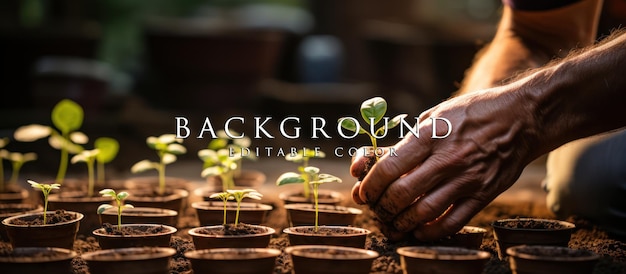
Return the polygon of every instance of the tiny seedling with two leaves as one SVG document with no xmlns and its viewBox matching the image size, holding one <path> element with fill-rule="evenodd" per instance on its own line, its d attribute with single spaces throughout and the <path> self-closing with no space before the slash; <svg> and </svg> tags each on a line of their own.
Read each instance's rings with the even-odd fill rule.
<svg viewBox="0 0 626 274">
<path fill-rule="evenodd" d="M 203 162 L 203 169 L 201 173 L 201 177 L 219 176 L 222 182 L 222 189 L 224 192 L 235 187 L 234 179 L 235 173 L 240 164 L 241 154 L 236 154 L 230 155 L 229 150 L 224 148 L 218 150 L 206 149 L 198 151 L 198 156 Z"/>
<path fill-rule="evenodd" d="M 223 225 L 226 225 L 227 221 L 226 215 L 227 213 L 227 204 L 228 200 L 235 200 L 237 205 L 236 210 L 236 216 L 234 221 L 234 225 L 237 226 L 239 222 L 239 216 L 241 204 L 244 198 L 249 198 L 257 200 L 261 199 L 263 195 L 255 190 L 254 189 L 232 190 L 229 189 L 223 192 L 211 194 L 210 198 L 216 198 L 222 200 L 224 208 Z"/>
<path fill-rule="evenodd" d="M 27 162 L 33 161 L 37 159 L 37 154 L 33 152 L 25 153 L 13 152 L 3 149 L 9 142 L 8 138 L 0 138 L 0 193 L 5 192 L 9 185 L 15 185 L 19 177 L 19 173 L 22 166 Z M 6 159 L 11 162 L 12 166 L 12 173 L 10 178 L 8 182 L 5 181 L 4 174 L 3 160 L 1 159 Z"/>
<path fill-rule="evenodd" d="M 157 170 L 159 181 L 158 193 L 162 196 L 165 192 L 165 169 L 166 165 L 173 163 L 177 160 L 177 156 L 186 153 L 186 149 L 182 144 L 183 140 L 177 137 L 173 134 L 164 134 L 158 137 L 151 136 L 147 138 L 146 142 L 148 147 L 156 151 L 159 158 L 159 162 L 153 162 L 149 160 L 143 160 L 138 162 L 131 167 L 131 173 L 137 173 L 153 169 Z"/>
<path fill-rule="evenodd" d="M 117 226 L 121 231 L 121 224 L 122 224 L 121 220 L 122 212 L 124 208 L 133 208 L 132 204 L 124 204 L 124 200 L 130 195 L 126 192 L 121 192 L 117 193 L 112 189 L 104 189 L 99 192 L 103 197 L 111 197 L 115 202 L 115 206 L 117 208 Z M 98 207 L 97 212 L 98 214 L 102 214 L 106 210 L 114 207 L 113 205 L 109 204 L 103 204 Z"/>
<path fill-rule="evenodd" d="M 43 193 L 44 203 L 43 220 L 43 224 L 47 224 L 47 215 L 48 201 L 48 197 L 50 193 L 53 189 L 60 189 L 60 184 L 55 183 L 51 184 L 41 184 L 31 180 L 27 180 L 28 183 L 35 189 L 41 190 Z"/>
<path fill-rule="evenodd" d="M 94 193 L 95 181 L 95 165 L 98 164 L 98 180 L 100 184 L 104 184 L 104 164 L 113 160 L 116 156 L 119 149 L 119 143 L 114 139 L 107 137 L 97 138 L 94 144 L 96 148 L 91 150 L 84 150 L 71 158 L 71 163 L 83 162 L 87 164 L 88 172 L 88 188 L 87 197 L 92 197 Z"/>
<path fill-rule="evenodd" d="M 309 165 L 309 160 L 313 158 L 325 158 L 325 153 L 321 151 L 310 149 L 304 148 L 299 150 L 295 155 L 289 154 L 284 157 L 288 161 L 301 164 L 298 167 L 298 171 L 303 180 L 302 182 L 303 188 L 303 197 L 308 199 L 310 196 L 311 184 L 309 184 L 310 180 L 308 173 L 306 173 L 304 169 Z"/>
</svg>

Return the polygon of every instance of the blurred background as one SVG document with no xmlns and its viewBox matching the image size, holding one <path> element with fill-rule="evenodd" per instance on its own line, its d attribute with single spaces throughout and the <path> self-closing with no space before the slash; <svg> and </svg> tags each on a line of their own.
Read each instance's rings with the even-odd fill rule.
<svg viewBox="0 0 626 274">
<path fill-rule="evenodd" d="M 273 117 L 265 127 L 279 138 L 253 140 L 253 146 L 319 146 L 323 148 L 367 145 L 368 138 L 348 140 L 338 139 L 334 129 L 336 118 L 347 115 L 357 117 L 360 102 L 374 96 L 386 97 L 390 107 L 388 116 L 405 113 L 412 117 L 450 96 L 455 91 L 474 55 L 493 35 L 501 10 L 501 0 L 397 0 L 384 2 L 372 0 L 5 0 L 0 2 L 0 137 L 10 137 L 17 126 L 35 123 L 51 125 L 50 110 L 62 98 L 70 98 L 85 108 L 85 122 L 81 130 L 92 139 L 106 135 L 118 139 L 123 147 L 116 165 L 125 169 L 151 152 L 144 144 L 147 136 L 174 132 L 176 115 L 189 118 L 193 136 L 201 127 L 205 117 L 209 117 L 216 130 L 222 128 L 225 120 L 233 116 L 246 117 L 246 124 L 236 129 L 251 136 L 252 117 Z M 14 151 L 38 151 L 40 159 L 24 169 L 56 170 L 59 152 L 51 149 L 44 140 L 35 145 L 12 142 L 7 149 Z M 302 117 L 302 139 L 288 140 L 279 137 L 278 124 L 286 116 Z M 624 18 L 625 0 L 606 0 L 602 26 L 607 30 L 616 23 L 610 20 Z M 311 116 L 325 117 L 331 139 L 312 140 L 307 132 Z M 190 138 L 185 141 L 190 152 L 185 157 L 196 159 L 195 151 L 207 145 L 208 139 Z"/>
</svg>

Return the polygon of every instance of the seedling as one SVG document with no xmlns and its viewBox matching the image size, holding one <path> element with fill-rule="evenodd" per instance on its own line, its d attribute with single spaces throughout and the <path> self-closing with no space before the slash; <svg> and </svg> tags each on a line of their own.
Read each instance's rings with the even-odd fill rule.
<svg viewBox="0 0 626 274">
<path fill-rule="evenodd" d="M 378 161 L 377 146 L 377 139 L 387 134 L 388 130 L 399 125 L 403 119 L 408 115 L 406 114 L 401 114 L 393 117 L 390 121 L 388 117 L 384 117 L 387 110 L 387 104 L 386 100 L 380 97 L 375 97 L 365 101 L 361 104 L 360 111 L 362 117 L 369 126 L 369 130 L 361 126 L 354 118 L 346 117 L 339 118 L 338 122 L 339 122 L 342 128 L 361 134 L 365 134 L 369 136 L 373 149 L 374 155 Z M 374 131 L 375 126 L 382 120 L 384 124 Z"/>
<path fill-rule="evenodd" d="M 2 154 L 2 158 L 8 159 L 12 164 L 12 174 L 8 184 L 16 184 L 19 177 L 19 173 L 23 165 L 27 162 L 33 161 L 37 159 L 37 154 L 33 152 L 28 153 L 10 152 L 3 150 L 7 153 L 0 152 Z M 0 192 L 4 191 L 4 184 L 0 184 Z"/>
<path fill-rule="evenodd" d="M 47 215 L 48 197 L 52 189 L 60 189 L 60 184 L 55 183 L 51 184 L 41 184 L 31 180 L 27 180 L 27 181 L 33 188 L 41 190 L 43 192 L 44 200 L 43 220 L 43 224 L 47 224 Z"/>
<path fill-rule="evenodd" d="M 92 197 L 95 183 L 95 174 L 94 167 L 97 155 L 101 154 L 99 149 L 94 149 L 92 150 L 85 150 L 78 154 L 72 157 L 71 163 L 84 162 L 87 164 L 88 172 L 88 188 L 87 197 Z"/>
<path fill-rule="evenodd" d="M 261 199 L 263 195 L 253 189 L 233 190 L 230 189 L 226 191 L 219 193 L 215 193 L 210 196 L 210 198 L 217 198 L 221 199 L 224 203 L 224 219 L 223 224 L 226 225 L 226 215 L 227 201 L 234 199 L 237 205 L 236 210 L 236 215 L 234 225 L 237 226 L 239 222 L 239 216 L 241 203 L 244 198 L 249 198 L 257 200 Z"/>
<path fill-rule="evenodd" d="M 97 176 L 99 184 L 104 184 L 105 180 L 105 164 L 111 162 L 117 156 L 119 149 L 119 142 L 113 138 L 107 137 L 101 137 L 96 139 L 94 143 L 95 148 L 101 152 L 96 155 L 97 171 Z"/>
<path fill-rule="evenodd" d="M 51 120 L 58 131 L 51 127 L 37 124 L 33 124 L 20 127 L 15 131 L 14 136 L 17 141 L 30 142 L 47 137 L 50 145 L 54 148 L 61 150 L 61 157 L 55 183 L 62 184 L 66 173 L 69 160 L 69 154 L 75 154 L 80 153 L 83 149 L 81 145 L 88 143 L 88 137 L 81 132 L 76 131 L 82 126 L 84 115 L 82 107 L 73 101 L 68 99 L 63 99 L 53 109 L 51 115 Z"/>
<path fill-rule="evenodd" d="M 236 177 L 241 173 L 242 167 L 242 159 L 256 160 L 257 158 L 254 153 L 246 153 L 251 143 L 251 139 L 247 136 L 243 136 L 239 138 L 231 138 L 223 129 L 217 132 L 217 138 L 210 141 L 207 148 L 211 150 L 217 151 L 221 149 L 228 149 L 229 153 L 232 149 L 233 154 L 238 154 L 241 156 L 236 160 L 237 166 L 235 169 L 233 176 Z M 231 130 L 231 136 L 239 136 L 239 133 Z M 206 162 L 205 165 L 206 168 Z"/>
<path fill-rule="evenodd" d="M 172 163 L 177 160 L 177 156 L 186 153 L 186 148 L 181 145 L 182 139 L 176 138 L 174 134 L 165 134 L 158 137 L 151 136 L 147 138 L 147 145 L 152 149 L 156 150 L 157 154 L 160 158 L 159 162 L 154 162 L 147 160 L 143 160 L 134 164 L 131 168 L 131 173 L 137 173 L 152 169 L 156 169 L 159 177 L 159 183 L 158 194 L 162 196 L 165 192 L 165 166 Z"/>
<path fill-rule="evenodd" d="M 121 220 L 122 212 L 124 208 L 133 208 L 132 204 L 124 204 L 124 200 L 130 195 L 126 192 L 121 192 L 117 193 L 112 189 L 104 189 L 99 192 L 103 197 L 111 197 L 115 202 L 117 209 L 117 216 L 118 224 L 117 222 L 118 229 L 121 229 L 121 224 L 122 224 Z M 106 210 L 114 206 L 110 204 L 103 204 L 98 207 L 97 212 L 98 214 L 102 214 Z"/>
<path fill-rule="evenodd" d="M 297 163 L 302 163 L 298 166 L 298 170 L 303 180 L 302 186 L 303 184 L 303 197 L 309 199 L 311 186 L 309 183 L 310 181 L 309 175 L 303 169 L 308 166 L 309 159 L 314 158 L 325 158 L 325 153 L 320 151 L 304 148 L 298 151 L 296 155 L 289 154 L 285 156 L 285 160 Z"/>
<path fill-rule="evenodd" d="M 335 182 L 341 183 L 343 181 L 341 179 L 333 175 L 322 173 L 320 173 L 320 169 L 316 167 L 308 166 L 303 169 L 304 171 L 310 179 L 309 183 L 312 187 L 314 200 L 315 214 L 315 222 L 314 228 L 317 233 L 319 226 L 318 224 L 319 218 L 318 194 L 319 186 L 324 183 Z M 300 174 L 292 172 L 288 172 L 281 175 L 277 180 L 277 185 L 279 186 L 287 184 L 296 183 L 301 183 L 305 181 Z"/>
<path fill-rule="evenodd" d="M 215 176 L 219 176 L 222 182 L 222 188 L 224 192 L 235 187 L 234 178 L 235 171 L 239 165 L 239 161 L 242 157 L 239 153 L 231 155 L 230 154 L 228 149 L 220 149 L 216 151 L 211 149 L 205 149 L 198 151 L 198 157 L 204 162 L 201 174 L 202 177 Z"/>
</svg>

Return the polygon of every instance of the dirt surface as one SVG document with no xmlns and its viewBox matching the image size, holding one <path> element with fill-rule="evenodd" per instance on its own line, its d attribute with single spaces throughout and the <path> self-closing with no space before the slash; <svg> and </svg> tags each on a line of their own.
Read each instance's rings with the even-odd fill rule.
<svg viewBox="0 0 626 274">
<path fill-rule="evenodd" d="M 57 210 L 52 214 L 47 214 L 46 219 L 47 217 L 46 224 L 54 224 L 68 222 L 76 219 L 76 215 L 72 213 L 67 212 L 63 210 Z M 38 215 L 32 218 L 27 219 L 17 218 L 12 220 L 10 224 L 19 225 L 43 225 L 44 221 L 43 214 L 42 215 Z"/>
<path fill-rule="evenodd" d="M 108 235 L 150 235 L 163 233 L 169 230 L 162 226 L 130 226 L 132 227 L 123 226 L 119 228 L 115 225 L 108 223 L 104 223 L 102 227 L 104 228 L 104 232 Z"/>
<path fill-rule="evenodd" d="M 596 266 L 594 274 L 615 273 L 626 273 L 626 242 L 613 238 L 597 227 L 587 221 L 575 218 L 566 220 L 577 224 L 569 245 L 571 248 L 588 250 L 601 255 L 600 261 Z M 480 249 L 490 252 L 492 256 L 485 269 L 484 273 L 511 273 L 508 262 L 499 260 L 497 256 L 496 244 L 493 235 L 493 230 L 490 226 L 491 222 L 498 219 L 523 217 L 546 218 L 550 219 L 554 218 L 544 206 L 539 206 L 523 203 L 510 204 L 502 203 L 492 203 L 467 224 L 487 229 Z M 382 255 L 374 261 L 371 273 L 402 273 L 399 257 L 395 251 L 397 247 L 411 245 L 425 245 L 424 243 L 408 242 L 401 242 L 391 243 L 375 228 L 372 213 L 363 207 L 364 213 L 356 219 L 355 225 L 374 231 L 368 238 L 365 248 L 378 251 Z M 171 274 L 190 274 L 191 267 L 189 261 L 183 257 L 184 252 L 194 249 L 191 238 L 187 233 L 188 229 L 198 226 L 194 209 L 189 206 L 181 216 L 178 227 L 178 232 L 172 237 L 171 246 L 177 250 L 171 262 Z M 276 208 L 270 212 L 264 224 L 276 229 L 277 233 L 272 237 L 269 247 L 282 250 L 288 246 L 287 235 L 282 233 L 282 229 L 287 227 L 286 212 L 282 206 L 282 201 L 268 201 Z M 79 254 L 100 249 L 96 239 L 92 236 L 79 235 L 73 249 Z M 290 258 L 284 252 L 277 258 L 275 274 L 291 273 L 292 268 Z M 75 274 L 89 274 L 86 263 L 78 256 L 73 262 Z M 0 251 L 9 249 L 10 245 L 3 241 L 0 245 Z M 349 201 L 345 201 L 344 205 L 355 206 Z"/>
</svg>

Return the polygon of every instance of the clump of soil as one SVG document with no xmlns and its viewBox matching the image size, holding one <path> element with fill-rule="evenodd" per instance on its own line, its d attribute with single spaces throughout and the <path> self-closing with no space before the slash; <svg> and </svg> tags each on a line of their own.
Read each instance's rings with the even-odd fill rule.
<svg viewBox="0 0 626 274">
<path fill-rule="evenodd" d="M 64 210 L 57 210 L 52 214 L 47 214 L 46 224 L 52 224 L 68 222 L 76 219 L 76 214 L 67 212 Z M 11 220 L 11 224 L 28 226 L 35 225 L 44 225 L 43 218 L 43 214 L 38 215 L 32 215 L 32 218 L 18 218 Z"/>
<path fill-rule="evenodd" d="M 540 229 L 553 230 L 564 229 L 566 227 L 557 222 L 551 221 L 547 221 L 537 220 L 531 219 L 527 220 L 515 219 L 517 220 L 505 221 L 497 221 L 495 224 L 500 227 L 516 229 L 533 229 L 542 230 Z"/>
<path fill-rule="evenodd" d="M 227 224 L 222 226 L 218 229 L 210 229 L 206 228 L 200 229 L 196 232 L 203 234 L 212 235 L 230 236 L 245 235 L 250 235 L 259 234 L 267 232 L 267 230 L 261 227 L 253 226 L 248 224 L 240 223 L 236 225 L 232 224 Z"/>
<path fill-rule="evenodd" d="M 162 226 L 123 226 L 119 229 L 117 225 L 113 225 L 109 223 L 104 223 L 102 227 L 107 235 L 117 235 L 121 236 L 136 235 L 151 235 L 164 233 L 170 231 Z"/>
<path fill-rule="evenodd" d="M 372 155 L 370 156 L 365 156 L 367 159 L 365 163 L 365 166 L 362 172 L 363 173 L 359 175 L 358 180 L 361 181 L 363 180 L 365 176 L 366 176 L 377 161 L 377 160 L 376 156 Z"/>
</svg>

